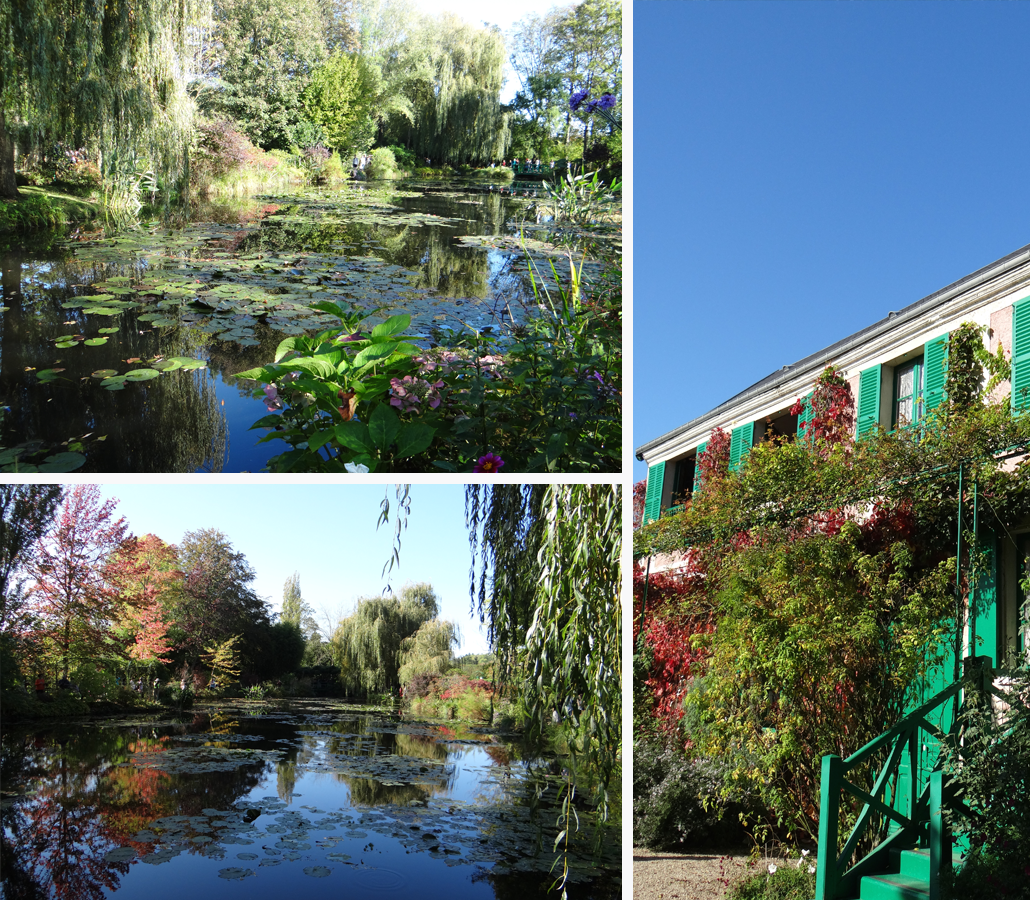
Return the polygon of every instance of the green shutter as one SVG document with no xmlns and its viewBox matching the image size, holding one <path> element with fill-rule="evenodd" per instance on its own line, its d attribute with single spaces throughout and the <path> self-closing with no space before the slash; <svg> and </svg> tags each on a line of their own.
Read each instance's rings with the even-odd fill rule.
<svg viewBox="0 0 1030 900">
<path fill-rule="evenodd" d="M 1030 408 L 1030 296 L 1013 303 L 1012 346 L 1012 375 L 1011 406 L 1013 415 L 1019 414 Z"/>
<path fill-rule="evenodd" d="M 731 437 L 729 471 L 736 471 L 743 462 L 752 445 L 754 427 L 754 423 L 748 423 L 733 430 Z"/>
<path fill-rule="evenodd" d="M 694 487 L 694 492 L 700 489 L 702 482 L 702 474 L 698 462 L 701 456 L 705 452 L 707 445 L 707 441 L 698 445 L 696 449 L 695 464 Z"/>
<path fill-rule="evenodd" d="M 924 416 L 928 414 L 945 400 L 945 389 L 947 370 L 947 354 L 948 334 L 928 342 L 924 346 Z"/>
<path fill-rule="evenodd" d="M 797 433 L 797 437 L 801 439 L 805 438 L 807 425 L 812 419 L 813 413 L 811 401 L 813 396 L 814 391 L 801 399 L 801 410 L 798 421 Z"/>
<path fill-rule="evenodd" d="M 644 525 L 658 520 L 660 516 L 662 492 L 664 484 L 665 462 L 663 461 L 653 466 L 649 467 L 643 520 Z"/>
<path fill-rule="evenodd" d="M 857 407 L 857 426 L 856 433 L 859 437 L 873 430 L 878 426 L 880 419 L 881 368 L 879 364 L 861 372 L 859 384 L 859 395 Z"/>
</svg>

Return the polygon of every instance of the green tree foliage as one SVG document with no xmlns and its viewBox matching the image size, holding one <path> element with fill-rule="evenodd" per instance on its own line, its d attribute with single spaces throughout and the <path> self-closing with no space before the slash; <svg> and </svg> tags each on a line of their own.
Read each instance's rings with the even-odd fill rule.
<svg viewBox="0 0 1030 900">
<path fill-rule="evenodd" d="M 281 621 L 294 625 L 306 640 L 319 632 L 319 626 L 315 617 L 314 609 L 303 598 L 301 593 L 299 573 L 295 572 L 284 584 Z"/>
<path fill-rule="evenodd" d="M 402 642 L 416 634 L 423 624 L 435 618 L 438 613 L 438 602 L 431 585 L 420 583 L 402 587 L 399 598 L 391 596 L 360 598 L 353 614 L 341 620 L 332 638 L 334 657 L 341 671 L 342 681 L 348 690 L 369 694 L 377 692 L 394 691 L 400 686 L 399 675 Z"/>
<path fill-rule="evenodd" d="M 233 635 L 223 641 L 206 648 L 202 656 L 203 661 L 209 669 L 211 674 L 211 680 L 217 682 L 219 686 L 223 688 L 235 682 L 239 677 L 241 669 L 240 655 L 242 635 Z"/>
<path fill-rule="evenodd" d="M 414 635 L 402 640 L 399 653 L 400 664 L 398 676 L 400 685 L 407 685 L 416 675 L 443 675 L 451 668 L 453 661 L 452 648 L 461 642 L 457 627 L 451 622 L 434 619 L 422 624 Z"/>
<path fill-rule="evenodd" d="M 371 63 L 357 54 L 335 51 L 324 65 L 315 70 L 303 93 L 304 107 L 308 118 L 322 129 L 327 145 L 345 154 L 366 152 L 373 144 L 377 125 L 374 106 L 380 79 Z"/>
<path fill-rule="evenodd" d="M 621 743 L 621 497 L 613 485 L 520 485 L 471 486 L 466 487 L 466 516 L 474 559 L 472 575 L 473 610 L 488 623 L 500 664 L 499 681 L 519 695 L 529 715 L 527 733 L 541 738 L 546 724 L 556 718 L 569 724 L 576 735 L 571 751 L 599 774 L 597 800 L 607 814 L 608 788 L 618 762 Z"/>
<path fill-rule="evenodd" d="M 181 660 L 187 667 L 195 667 L 207 647 L 222 644 L 234 635 L 242 635 L 241 654 L 245 665 L 254 665 L 265 634 L 271 624 L 265 604 L 250 587 L 256 575 L 243 553 L 234 550 L 226 535 L 216 529 L 201 529 L 187 533 L 179 547 L 179 566 L 184 575 L 183 589 L 174 609 L 173 640 Z"/>
<path fill-rule="evenodd" d="M 214 16 L 217 40 L 220 46 L 217 56 L 217 83 L 200 92 L 199 102 L 202 109 L 213 116 L 229 116 L 253 142 L 264 149 L 288 150 L 293 146 L 305 147 L 316 143 L 321 135 L 303 115 L 303 91 L 311 74 L 326 58 L 319 0 L 217 0 Z"/>
<path fill-rule="evenodd" d="M 18 197 L 14 176 L 14 145 L 10 128 L 18 121 L 31 121 L 34 132 L 51 140 L 67 140 L 75 146 L 89 145 L 99 149 L 104 173 L 109 174 L 141 157 L 170 177 L 184 171 L 186 146 L 193 111 L 180 74 L 179 58 L 185 47 L 187 27 L 202 14 L 205 0 L 188 0 L 172 3 L 161 0 L 112 0 L 102 3 L 84 3 L 77 0 L 20 0 L 0 3 L 0 198 L 11 199 Z"/>
</svg>

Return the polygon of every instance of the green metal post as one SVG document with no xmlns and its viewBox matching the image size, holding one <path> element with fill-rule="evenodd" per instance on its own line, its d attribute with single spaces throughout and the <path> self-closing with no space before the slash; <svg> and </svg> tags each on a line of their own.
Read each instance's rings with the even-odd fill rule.
<svg viewBox="0 0 1030 900">
<path fill-rule="evenodd" d="M 959 475 L 957 521 L 957 537 L 955 603 L 955 626 L 956 630 L 953 675 L 953 681 L 957 681 L 960 677 L 961 641 L 963 626 L 963 619 L 961 613 L 962 602 L 961 581 L 962 513 L 963 491 L 963 464 L 960 462 Z"/>
<path fill-rule="evenodd" d="M 835 755 L 822 756 L 820 795 L 820 813 L 817 867 L 816 900 L 835 900 L 840 874 L 837 862 L 840 794 L 843 777 L 843 759 Z"/>
<path fill-rule="evenodd" d="M 943 772 L 938 769 L 931 774 L 930 781 L 929 813 L 930 847 L 929 900 L 939 900 L 940 894 L 941 874 L 950 869 L 952 854 L 950 830 L 943 814 L 944 802 L 943 794 L 944 780 Z"/>
<path fill-rule="evenodd" d="M 969 599 L 967 606 L 970 622 L 970 633 L 969 654 L 973 656 L 976 652 L 976 630 L 977 618 L 976 607 L 979 593 L 978 588 L 979 576 L 977 576 L 976 581 L 970 584 Z M 978 547 L 978 483 L 974 474 L 973 487 L 973 537 L 974 541 L 971 555 L 971 559 L 977 559 Z"/>
</svg>

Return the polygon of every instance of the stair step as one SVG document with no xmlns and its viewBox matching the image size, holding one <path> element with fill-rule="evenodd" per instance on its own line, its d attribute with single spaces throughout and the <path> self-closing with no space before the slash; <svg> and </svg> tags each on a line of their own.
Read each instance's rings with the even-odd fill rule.
<svg viewBox="0 0 1030 900">
<path fill-rule="evenodd" d="M 901 851 L 892 851 L 893 868 L 902 874 L 928 881 L 930 876 L 930 850 L 923 848 L 919 848 Z M 952 857 L 952 865 L 956 870 L 962 866 L 962 853 L 953 850 Z"/>
<path fill-rule="evenodd" d="M 876 876 L 864 876 L 861 881 L 861 900 L 929 900 L 929 883 L 926 879 L 900 874 L 888 874 Z"/>
</svg>

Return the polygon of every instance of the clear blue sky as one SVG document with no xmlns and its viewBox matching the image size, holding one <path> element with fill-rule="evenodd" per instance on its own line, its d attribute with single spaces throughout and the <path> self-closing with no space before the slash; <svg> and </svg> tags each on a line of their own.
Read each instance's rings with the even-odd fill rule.
<svg viewBox="0 0 1030 900">
<path fill-rule="evenodd" d="M 380 502 L 388 494 L 393 518 L 396 506 L 394 485 L 295 485 L 181 484 L 134 484 L 100 485 L 103 496 L 119 498 L 117 509 L 137 537 L 151 532 L 169 543 L 179 543 L 186 532 L 210 527 L 222 530 L 257 572 L 254 588 L 276 610 L 281 609 L 283 585 L 294 571 L 299 572 L 302 595 L 317 611 L 348 614 L 361 596 L 380 595 L 385 584 L 381 571 L 391 552 L 394 520 L 376 531 Z M 428 581 L 441 599 L 442 617 L 458 624 L 464 640 L 457 653 L 485 653 L 488 649 L 485 634 L 469 616 L 468 574 L 470 555 L 464 520 L 464 485 L 412 485 L 412 511 L 402 541 L 400 564 L 389 577 L 395 593 L 406 582 Z"/>
<path fill-rule="evenodd" d="M 1030 3 L 640 2 L 634 3 L 634 448 L 702 414 L 775 370 L 824 347 L 1030 242 Z M 634 481 L 647 476 L 645 464 L 635 461 Z"/>
</svg>

